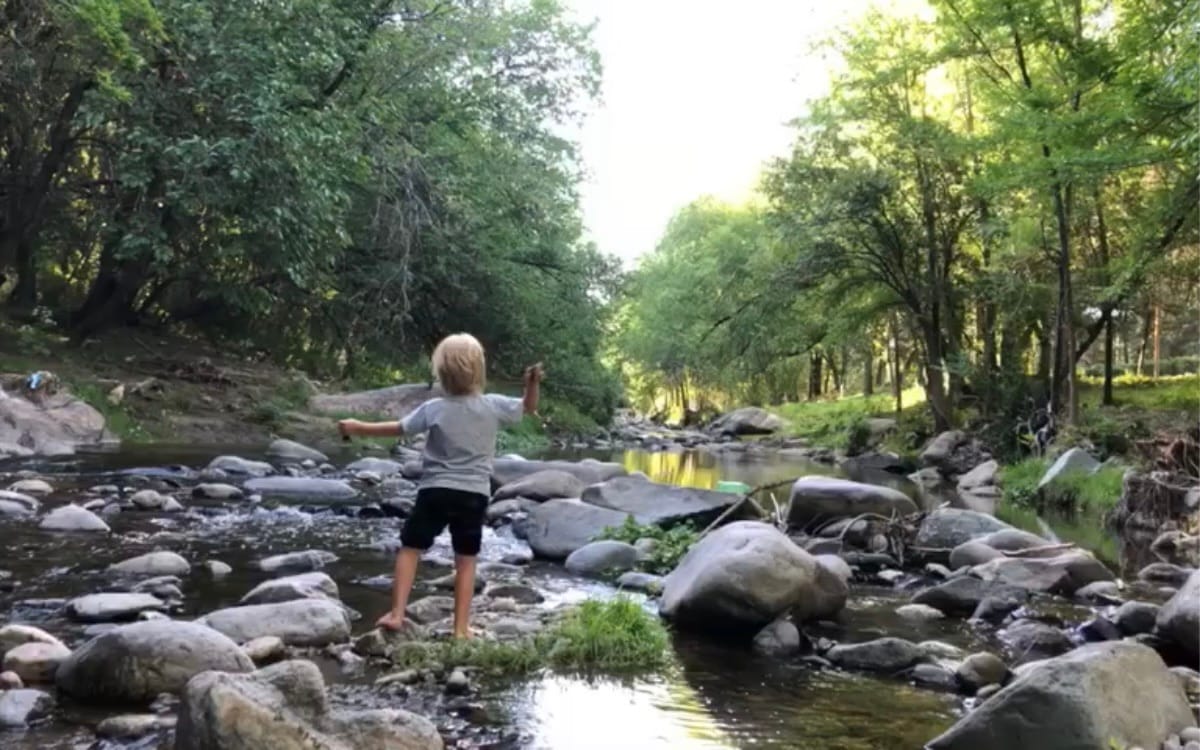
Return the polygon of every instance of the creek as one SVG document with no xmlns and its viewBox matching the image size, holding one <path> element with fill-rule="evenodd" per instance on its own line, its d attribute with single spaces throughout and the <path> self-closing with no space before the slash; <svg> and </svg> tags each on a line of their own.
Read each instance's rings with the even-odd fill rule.
<svg viewBox="0 0 1200 750">
<path fill-rule="evenodd" d="M 775 659 L 753 654 L 748 647 L 724 645 L 676 634 L 673 638 L 674 664 L 661 674 L 634 679 L 554 675 L 488 687 L 481 697 L 483 717 L 462 718 L 437 696 L 410 696 L 408 704 L 371 686 L 380 673 L 369 667 L 345 672 L 332 660 L 322 664 L 335 702 L 372 706 L 403 705 L 428 716 L 469 747 L 569 750 L 588 748 L 824 748 L 830 750 L 918 748 L 953 723 L 963 710 L 957 697 L 914 687 L 899 680 L 829 670 L 798 659 Z M 216 558 L 231 565 L 234 573 L 217 581 L 195 572 L 183 582 L 185 599 L 177 618 L 195 617 L 231 604 L 269 575 L 253 570 L 252 562 L 267 555 L 306 549 L 330 550 L 340 558 L 324 570 L 340 584 L 342 601 L 365 616 L 354 627 L 360 633 L 387 604 L 391 552 L 402 522 L 388 518 L 354 518 L 314 509 L 194 500 L 185 514 L 119 513 L 108 519 L 114 534 L 57 534 L 40 531 L 34 522 L 0 519 L 4 552 L 0 567 L 12 575 L 0 585 L 0 621 L 37 624 L 75 648 L 86 640 L 84 627 L 61 617 L 63 599 L 103 589 L 106 565 L 154 549 L 170 549 L 195 562 Z M 30 461 L 0 467 L 6 473 L 29 469 L 56 487 L 43 509 L 86 497 L 89 486 L 124 483 L 134 476 L 179 479 L 186 487 L 222 446 L 153 446 L 54 460 Z M 720 455 L 696 452 L 591 452 L 547 457 L 611 459 L 662 482 L 706 488 L 726 479 L 754 486 L 812 473 L 837 473 L 832 467 L 778 454 Z M 810 631 L 843 642 L 865 641 L 887 634 L 917 641 L 938 640 L 966 649 L 988 646 L 987 638 L 955 620 L 911 623 L 894 614 L 908 595 L 890 587 L 854 584 L 843 623 L 830 632 Z M 103 716 L 66 706 L 48 723 L 0 736 L 0 745 L 20 750 L 131 747 L 95 742 L 90 725 Z M 561 566 L 536 561 L 527 569 L 524 580 L 547 594 L 546 606 L 617 593 L 607 584 L 571 577 Z M 504 528 L 486 531 L 483 560 L 495 560 L 525 545 Z M 449 544 L 439 539 L 420 575 L 426 581 L 448 572 Z M 356 457 L 347 453 L 330 457 L 339 466 Z"/>
</svg>

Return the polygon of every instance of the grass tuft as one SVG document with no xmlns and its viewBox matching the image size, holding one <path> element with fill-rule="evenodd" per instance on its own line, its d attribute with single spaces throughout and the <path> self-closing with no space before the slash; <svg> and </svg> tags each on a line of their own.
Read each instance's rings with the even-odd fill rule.
<svg viewBox="0 0 1200 750">
<path fill-rule="evenodd" d="M 788 403 L 773 408 L 774 412 L 784 420 L 787 425 L 784 432 L 790 436 L 802 438 L 814 445 L 843 450 L 852 448 L 862 450 L 870 436 L 866 420 L 872 417 L 895 417 L 893 396 L 882 393 L 870 396 L 850 396 L 835 400 Z M 917 387 L 905 390 L 901 395 L 906 415 L 912 406 L 922 410 L 925 399 L 924 390 Z"/>
<path fill-rule="evenodd" d="M 638 563 L 639 569 L 651 573 L 663 575 L 673 570 L 681 559 L 699 539 L 699 534 L 696 528 L 689 524 L 681 524 L 666 530 L 656 525 L 640 525 L 630 515 L 621 526 L 609 527 L 602 532 L 599 538 L 620 541 L 632 544 L 643 538 L 655 539 L 656 544 L 651 554 Z"/>
<path fill-rule="evenodd" d="M 1044 459 L 1030 458 L 1002 469 L 1000 479 L 1005 505 L 1040 511 L 1051 511 L 1062 514 L 1085 513 L 1097 513 L 1107 511 L 1114 507 L 1120 499 L 1123 486 L 1124 469 L 1112 466 L 1104 466 L 1094 473 L 1073 473 L 1060 477 L 1039 490 L 1038 486 L 1050 463 Z"/>
</svg>

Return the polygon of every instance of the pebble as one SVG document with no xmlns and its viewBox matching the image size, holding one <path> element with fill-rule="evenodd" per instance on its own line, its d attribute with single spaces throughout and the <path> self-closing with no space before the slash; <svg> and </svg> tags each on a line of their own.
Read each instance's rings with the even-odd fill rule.
<svg viewBox="0 0 1200 750">
<path fill-rule="evenodd" d="M 214 578 L 219 578 L 229 575 L 232 571 L 232 567 L 222 561 L 216 560 L 208 560 L 203 563 L 202 567 L 207 574 Z"/>
<path fill-rule="evenodd" d="M 902 571 L 891 569 L 885 569 L 879 571 L 876 575 L 877 578 L 883 582 L 890 585 L 894 585 L 905 575 Z"/>
<path fill-rule="evenodd" d="M 283 659 L 286 655 L 286 646 L 281 638 L 274 636 L 263 636 L 249 641 L 242 646 L 243 650 L 256 665 L 262 665 Z"/>
<path fill-rule="evenodd" d="M 459 694 L 468 692 L 470 688 L 470 683 L 465 673 L 460 669 L 454 669 L 447 679 L 445 685 L 446 692 Z"/>
<path fill-rule="evenodd" d="M 24 688 L 24 684 L 19 675 L 11 671 L 0 672 L 0 691 Z"/>
<path fill-rule="evenodd" d="M 937 620 L 945 618 L 945 614 L 939 610 L 928 605 L 920 604 L 907 604 L 896 609 L 896 614 L 906 620 L 918 622 L 923 622 Z"/>
</svg>

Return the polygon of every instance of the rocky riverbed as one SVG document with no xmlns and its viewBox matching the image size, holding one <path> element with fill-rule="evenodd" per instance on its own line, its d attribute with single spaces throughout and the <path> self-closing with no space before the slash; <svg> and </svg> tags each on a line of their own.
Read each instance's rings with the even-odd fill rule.
<svg viewBox="0 0 1200 750">
<path fill-rule="evenodd" d="M 328 455 L 283 441 L 256 454 L 222 455 L 208 448 L 145 450 L 0 466 L 0 519 L 5 551 L 0 569 L 1 724 L 0 745 L 17 748 L 232 747 L 230 737 L 242 730 L 286 748 L 285 738 L 307 733 L 328 744 L 518 748 L 675 747 L 981 748 L 996 731 L 1018 732 L 1025 747 L 1184 747 L 1194 739 L 1200 598 L 1190 558 L 1165 560 L 1126 581 L 1084 551 L 1011 528 L 962 500 L 940 509 L 945 497 L 905 478 L 865 485 L 797 450 L 763 448 L 681 453 L 672 473 L 654 473 L 657 452 L 618 453 L 619 460 L 498 461 L 475 620 L 488 637 L 505 640 L 537 632 L 573 603 L 617 594 L 617 573 L 638 566 L 638 546 L 591 542 L 600 531 L 631 516 L 643 524 L 709 523 L 735 506 L 737 495 L 653 483 L 635 470 L 695 486 L 730 478 L 757 485 L 802 475 L 807 478 L 776 490 L 779 526 L 747 519 L 740 505 L 663 580 L 630 570 L 622 580 L 648 610 L 664 614 L 673 629 L 672 665 L 661 673 L 624 679 L 546 673 L 511 681 L 431 667 L 405 671 L 387 662 L 387 645 L 369 623 L 386 605 L 391 553 L 415 492 L 415 455 Z M 437 638 L 446 628 L 450 550 L 443 539 L 427 557 L 411 615 L 420 638 Z M 955 445 L 927 468 L 964 495 L 987 495 L 988 482 Z M 246 729 L 231 716 L 284 716 Z M 1072 731 L 1086 744 L 1062 744 Z"/>
</svg>

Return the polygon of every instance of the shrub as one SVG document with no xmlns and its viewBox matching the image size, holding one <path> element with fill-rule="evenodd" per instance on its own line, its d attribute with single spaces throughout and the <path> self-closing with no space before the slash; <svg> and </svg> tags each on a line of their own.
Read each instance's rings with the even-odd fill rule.
<svg viewBox="0 0 1200 750">
<path fill-rule="evenodd" d="M 691 524 L 681 524 L 668 529 L 653 525 L 640 525 L 632 517 L 628 517 L 623 525 L 615 527 L 609 527 L 601 533 L 600 538 L 621 541 L 632 544 L 643 538 L 653 539 L 656 544 L 651 554 L 645 559 L 639 562 L 640 569 L 654 574 L 666 574 L 675 568 L 680 560 L 699 539 L 699 531 Z"/>
</svg>

